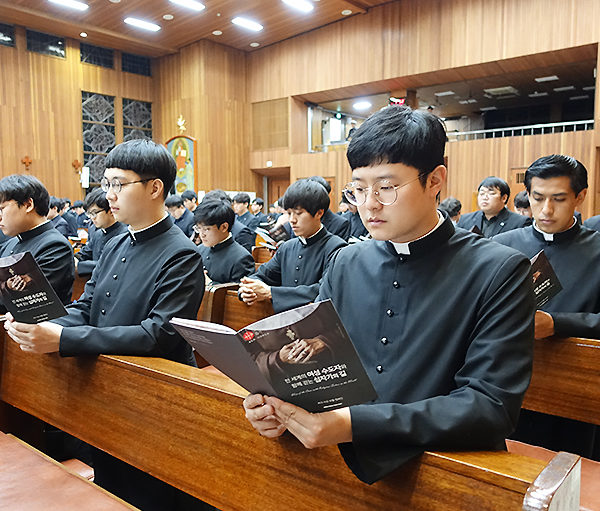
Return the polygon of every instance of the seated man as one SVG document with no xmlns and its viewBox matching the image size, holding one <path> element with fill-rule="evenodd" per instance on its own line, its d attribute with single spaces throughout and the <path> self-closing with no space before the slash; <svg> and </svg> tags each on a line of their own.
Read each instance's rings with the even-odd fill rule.
<svg viewBox="0 0 600 511">
<path fill-rule="evenodd" d="M 532 213 L 529 198 L 526 191 L 524 190 L 515 195 L 514 202 L 515 211 L 519 214 L 527 217 L 532 218 Z"/>
<path fill-rule="evenodd" d="M 504 233 L 494 237 L 494 241 L 515 248 L 530 258 L 543 249 L 562 286 L 562 290 L 537 311 L 535 317 L 535 338 L 542 338 L 554 335 L 561 337 L 583 337 L 600 339 L 600 274 L 595 270 L 600 252 L 600 234 L 579 225 L 574 216 L 575 210 L 585 199 L 588 187 L 587 172 L 584 166 L 572 157 L 563 155 L 552 155 L 539 158 L 525 172 L 525 182 L 531 205 L 534 221 L 533 226 Z M 594 426 L 532 412 L 524 411 L 515 438 L 556 450 L 566 450 L 588 457 L 593 457 Z"/>
<path fill-rule="evenodd" d="M 34 176 L 16 174 L 0 179 L 0 227 L 5 235 L 14 236 L 3 245 L 0 253 L 1 257 L 28 251 L 30 252 L 64 305 L 70 303 L 74 278 L 73 250 L 70 244 L 53 226 L 47 218 L 50 197 L 44 185 Z"/>
<path fill-rule="evenodd" d="M 71 203 L 70 199 L 66 198 L 59 199 L 61 204 L 61 208 L 58 213 L 68 224 L 71 232 L 76 233 L 72 236 L 77 236 L 78 223 L 76 214 L 71 208 Z"/>
<path fill-rule="evenodd" d="M 362 221 L 358 212 L 358 208 L 354 205 L 350 203 L 344 195 L 341 204 L 345 204 L 346 212 L 341 214 L 344 218 L 348 219 L 350 227 L 349 232 L 349 238 L 354 237 L 352 238 L 360 239 L 362 235 L 362 237 L 368 237 L 369 233 Z"/>
<path fill-rule="evenodd" d="M 596 215 L 587 219 L 583 224 L 586 227 L 593 230 L 600 232 L 600 215 Z"/>
<path fill-rule="evenodd" d="M 469 230 L 476 226 L 485 237 L 491 237 L 499 233 L 526 226 L 531 224 L 531 219 L 507 210 L 506 205 L 510 196 L 510 189 L 507 183 L 503 179 L 496 177 L 488 177 L 481 182 L 478 188 L 478 204 L 481 210 L 471 213 L 463 214 L 457 224 L 457 226 Z"/>
<path fill-rule="evenodd" d="M 190 190 L 185 190 L 181 195 L 182 200 L 184 205 L 190 212 L 194 212 L 198 205 L 197 201 L 198 197 L 194 191 Z"/>
<path fill-rule="evenodd" d="M 297 237 L 283 243 L 271 259 L 259 267 L 258 271 L 249 278 L 244 278 L 238 292 L 241 299 L 250 306 L 259 301 L 272 300 L 274 312 L 279 312 L 297 307 L 314 301 L 319 291 L 319 283 L 333 254 L 346 244 L 344 240 L 328 232 L 321 222 L 324 211 L 329 207 L 329 197 L 323 186 L 311 180 L 305 179 L 294 182 L 286 191 L 283 198 L 283 206 L 288 212 L 290 225 Z"/>
<path fill-rule="evenodd" d="M 115 147 L 106 158 L 106 169 L 101 184 L 116 220 L 129 225 L 129 232 L 115 237 L 105 248 L 80 300 L 68 307 L 68 316 L 50 322 L 28 325 L 8 319 L 5 325 L 8 333 L 24 350 L 39 353 L 60 352 L 61 356 L 113 354 L 162 357 L 189 365 L 196 365 L 191 348 L 168 322 L 175 316 L 195 320 L 204 289 L 204 279 L 201 258 L 194 244 L 176 227 L 164 208 L 164 201 L 176 177 L 176 162 L 164 147 L 149 140 L 139 139 L 126 142 Z M 173 488 L 95 448 L 93 456 L 96 483 L 139 508 L 146 510 L 179 509 L 174 501 L 180 494 Z"/>
<path fill-rule="evenodd" d="M 271 396 L 249 395 L 244 402 L 247 418 L 262 435 L 276 438 L 287 429 L 309 448 L 337 444 L 348 465 L 360 479 L 371 484 L 427 449 L 456 450 L 505 449 L 505 438 L 513 431 L 531 374 L 533 330 L 533 299 L 529 261 L 520 253 L 453 226 L 450 220 L 437 211 L 437 198 L 446 178 L 444 163 L 445 129 L 438 118 L 424 111 L 392 105 L 375 113 L 356 131 L 347 151 L 353 179 L 346 189 L 349 200 L 356 205 L 374 239 L 338 250 L 322 283 L 317 300 L 331 298 L 379 396 L 373 402 L 315 414 Z"/>
<path fill-rule="evenodd" d="M 71 236 L 75 237 L 77 234 L 76 230 L 58 213 L 61 211 L 63 204 L 61 200 L 55 197 L 51 197 L 50 199 L 48 212 L 47 217 L 50 221 L 53 227 L 54 227 L 67 239 Z"/>
<path fill-rule="evenodd" d="M 448 197 L 443 201 L 439 204 L 438 209 L 447 213 L 454 225 L 456 225 L 460 219 L 461 215 L 461 210 L 462 206 L 461 202 L 457 199 L 453 197 Z"/>
<path fill-rule="evenodd" d="M 174 220 L 174 224 L 182 230 L 188 238 L 192 237 L 194 221 L 193 215 L 184 205 L 183 199 L 177 195 L 170 195 L 165 201 L 166 208 Z"/>
<path fill-rule="evenodd" d="M 204 200 L 196 209 L 194 213 L 194 230 L 200 237 L 202 243 L 199 247 L 205 271 L 210 281 L 215 284 L 234 282 L 239 282 L 241 278 L 254 273 L 255 269 L 254 259 L 246 250 L 233 239 L 231 228 L 235 220 L 235 214 L 227 202 L 219 200 Z"/>
<path fill-rule="evenodd" d="M 259 225 L 260 221 L 259 218 L 255 217 L 249 210 L 250 202 L 250 196 L 246 193 L 242 192 L 237 194 L 233 198 L 233 202 L 232 206 L 238 220 L 254 232 L 255 228 Z"/>
<path fill-rule="evenodd" d="M 120 222 L 116 221 L 106 197 L 106 193 L 100 188 L 96 188 L 86 196 L 86 206 L 87 212 L 93 223 L 96 229 L 81 250 L 75 255 L 76 267 L 79 275 L 88 275 L 92 273 L 102 253 L 107 242 L 115 236 L 123 233 L 127 231 L 127 227 Z"/>
<path fill-rule="evenodd" d="M 348 219 L 340 215 L 336 215 L 330 210 L 328 206 L 323 215 L 322 219 L 322 223 L 329 232 L 338 236 L 344 240 L 347 241 L 350 236 L 350 223 Z M 309 179 L 321 184 L 325 189 L 328 195 L 331 193 L 331 186 L 328 181 L 321 176 L 311 176 Z"/>
<path fill-rule="evenodd" d="M 250 210 L 251 214 L 255 216 L 258 221 L 258 225 L 264 223 L 268 223 L 268 219 L 266 215 L 262 211 L 264 207 L 264 201 L 261 197 L 256 197 L 252 202 L 250 206 Z"/>
<path fill-rule="evenodd" d="M 73 203 L 72 210 L 76 216 L 76 221 L 77 229 L 87 229 L 90 223 L 90 219 L 85 210 L 85 205 L 84 201 L 78 200 Z"/>
</svg>

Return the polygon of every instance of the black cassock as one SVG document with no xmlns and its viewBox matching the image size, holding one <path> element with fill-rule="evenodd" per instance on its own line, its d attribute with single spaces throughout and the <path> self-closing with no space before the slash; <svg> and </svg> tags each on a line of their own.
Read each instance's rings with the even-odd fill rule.
<svg viewBox="0 0 600 511">
<path fill-rule="evenodd" d="M 534 305 L 529 262 L 522 254 L 453 226 L 447 217 L 438 228 L 425 237 L 409 244 L 410 255 L 399 255 L 392 243 L 372 240 L 356 244 L 338 252 L 322 282 L 318 299 L 331 298 L 378 394 L 376 402 L 350 407 L 353 441 L 339 447 L 349 466 L 360 479 L 370 483 L 380 479 L 426 449 L 504 449 L 505 439 L 514 429 L 531 374 L 533 347 L 533 319 Z"/>
<path fill-rule="evenodd" d="M 119 222 L 116 222 L 106 229 L 97 229 L 93 232 L 88 241 L 83 247 L 75 256 L 79 260 L 77 270 L 79 275 L 88 275 L 92 273 L 98 261 L 107 242 L 115 236 L 123 233 L 127 231 L 127 226 Z"/>
<path fill-rule="evenodd" d="M 543 249 L 559 280 L 563 289 L 540 308 L 552 315 L 554 321 L 555 335 L 561 337 L 582 337 L 600 339 L 600 273 L 598 269 L 600 262 L 600 233 L 579 225 L 576 221 L 573 226 L 566 231 L 554 234 L 551 240 L 546 240 L 543 233 L 531 226 L 494 237 L 495 241 L 517 249 L 530 258 Z M 553 450 L 565 450 L 591 458 L 600 459 L 600 441 L 594 440 L 598 429 L 595 425 L 524 410 L 513 438 L 519 440 L 543 446 Z"/>
<path fill-rule="evenodd" d="M 241 278 L 252 274 L 255 270 L 255 265 L 254 260 L 247 250 L 236 242 L 233 237 L 229 237 L 228 239 L 212 247 L 207 247 L 199 244 L 198 249 L 202 256 L 203 265 L 208 274 L 209 278 L 216 284 L 234 282 L 239 282 Z"/>
<path fill-rule="evenodd" d="M 32 253 L 34 258 L 63 304 L 69 304 L 71 300 L 74 277 L 74 264 L 72 247 L 65 237 L 49 221 L 31 230 L 20 234 L 12 238 L 3 245 L 1 257 L 28 251 Z"/>
<path fill-rule="evenodd" d="M 489 220 L 485 218 L 483 211 L 480 210 L 475 212 L 462 215 L 457 224 L 459 227 L 469 230 L 475 227 L 479 228 L 482 232 L 484 236 L 490 238 L 500 233 L 507 232 L 511 230 L 527 226 L 531 224 L 531 218 L 510 211 L 504 207 L 497 215 Z"/>
<path fill-rule="evenodd" d="M 599 215 L 588 218 L 583 224 L 584 226 L 588 228 L 596 231 L 600 231 L 600 215 Z"/>
<path fill-rule="evenodd" d="M 319 282 L 322 277 L 333 254 L 339 249 L 346 246 L 346 242 L 340 238 L 328 232 L 324 226 L 320 231 L 303 242 L 298 238 L 294 238 L 283 243 L 278 249 L 272 259 L 261 265 L 256 273 L 250 276 L 270 285 L 274 312 L 279 312 L 297 307 L 314 301 L 319 291 Z"/>
</svg>

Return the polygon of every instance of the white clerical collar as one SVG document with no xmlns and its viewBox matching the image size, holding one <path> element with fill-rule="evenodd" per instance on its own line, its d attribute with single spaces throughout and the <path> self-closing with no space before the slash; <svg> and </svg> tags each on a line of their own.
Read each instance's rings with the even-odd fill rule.
<svg viewBox="0 0 600 511">
<path fill-rule="evenodd" d="M 532 225 L 534 229 L 543 235 L 545 241 L 554 241 L 554 233 L 547 233 L 543 231 L 539 228 L 534 220 Z M 571 229 L 575 224 L 577 220 L 576 220 L 574 216 L 573 221 L 573 223 L 571 224 L 569 228 L 561 232 L 565 232 Z M 558 234 L 560 233 L 555 233 Z"/>
<path fill-rule="evenodd" d="M 424 238 L 430 235 L 442 225 L 445 219 L 444 215 L 439 211 L 437 211 L 438 217 L 438 222 L 434 228 L 424 235 L 410 242 L 399 243 L 395 242 L 391 242 L 398 254 L 403 255 L 410 255 L 410 249 L 409 244 L 413 242 Z"/>
<path fill-rule="evenodd" d="M 298 236 L 298 238 L 303 245 L 305 245 L 307 244 L 307 240 L 312 238 L 318 234 L 323 228 L 324 227 L 321 223 L 320 226 L 320 227 L 314 234 L 307 238 L 301 237 L 303 236 Z"/>
<path fill-rule="evenodd" d="M 136 234 L 137 234 L 152 228 L 161 222 L 169 215 L 166 211 L 161 219 L 154 223 L 142 229 L 136 230 L 132 229 L 130 225 L 128 225 L 128 229 L 131 235 L 134 240 L 136 239 Z"/>
<path fill-rule="evenodd" d="M 231 231 L 226 238 L 220 242 L 215 245 L 216 246 L 220 245 L 220 244 L 224 243 L 229 240 L 232 236 Z"/>
</svg>

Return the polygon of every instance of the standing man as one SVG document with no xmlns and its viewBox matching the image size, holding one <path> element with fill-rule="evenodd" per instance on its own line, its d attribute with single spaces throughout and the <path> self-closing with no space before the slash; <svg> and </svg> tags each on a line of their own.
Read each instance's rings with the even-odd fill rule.
<svg viewBox="0 0 600 511">
<path fill-rule="evenodd" d="M 475 212 L 462 215 L 458 221 L 457 226 L 469 230 L 475 227 L 481 230 L 483 236 L 489 238 L 499 233 L 526 226 L 531 224 L 531 219 L 507 210 L 506 205 L 510 196 L 510 189 L 507 183 L 502 179 L 494 176 L 483 179 L 478 188 L 478 203 L 480 210 Z"/>
<path fill-rule="evenodd" d="M 311 413 L 271 396 L 249 395 L 244 402 L 247 419 L 265 437 L 277 437 L 287 429 L 308 448 L 337 444 L 347 464 L 360 479 L 371 484 L 427 449 L 505 449 L 505 438 L 514 430 L 524 394 L 530 381 L 532 363 L 533 303 L 529 262 L 523 254 L 460 229 L 456 231 L 450 219 L 437 211 L 437 197 L 443 186 L 447 171 L 443 164 L 446 134 L 441 121 L 430 113 L 392 105 L 372 115 L 355 133 L 347 151 L 353 180 L 346 188 L 347 198 L 356 205 L 373 239 L 339 250 L 324 277 L 317 300 L 331 298 L 379 396 L 373 402 L 321 413 Z"/>
<path fill-rule="evenodd" d="M 176 227 L 164 208 L 164 201 L 175 180 L 176 163 L 164 147 L 149 140 L 140 139 L 126 142 L 115 147 L 106 158 L 106 169 L 101 184 L 116 220 L 129 225 L 128 232 L 115 237 L 105 248 L 80 300 L 68 307 L 68 316 L 53 321 L 31 325 L 15 322 L 10 316 L 4 325 L 10 337 L 20 344 L 22 350 L 37 353 L 60 352 L 61 356 L 112 354 L 162 357 L 189 365 L 195 365 L 191 348 L 168 322 L 175 316 L 195 320 L 204 289 L 204 277 L 201 258 L 194 244 Z M 96 483 L 139 508 L 146 510 L 179 509 L 177 500 L 181 494 L 173 488 L 95 448 L 93 454 Z"/>
</svg>

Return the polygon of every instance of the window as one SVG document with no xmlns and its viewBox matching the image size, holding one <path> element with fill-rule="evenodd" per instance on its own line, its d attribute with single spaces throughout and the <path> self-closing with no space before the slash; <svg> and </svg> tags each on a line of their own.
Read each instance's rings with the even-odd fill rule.
<svg viewBox="0 0 600 511">
<path fill-rule="evenodd" d="M 3 45 L 13 47 L 15 46 L 15 33 L 14 26 L 0 23 L 0 45 Z"/>
<path fill-rule="evenodd" d="M 80 61 L 83 63 L 87 63 L 111 69 L 114 67 L 113 61 L 114 55 L 114 51 L 110 49 L 100 47 L 84 43 L 80 43 Z"/>
<path fill-rule="evenodd" d="M 84 165 L 90 168 L 90 183 L 99 183 L 105 170 L 105 159 L 108 153 L 115 145 L 115 126 L 114 97 L 82 91 L 82 118 Z"/>
<path fill-rule="evenodd" d="M 122 71 L 127 72 L 138 74 L 146 76 L 152 76 L 151 71 L 151 60 L 150 58 L 127 53 L 122 53 Z"/>
<path fill-rule="evenodd" d="M 142 138 L 152 139 L 152 104 L 149 102 L 139 101 L 123 98 L 123 140 L 126 141 Z"/>
<path fill-rule="evenodd" d="M 58 57 L 62 58 L 66 58 L 65 49 L 65 39 L 57 36 L 29 30 L 26 30 L 27 46 L 27 50 L 39 53 Z"/>
</svg>

